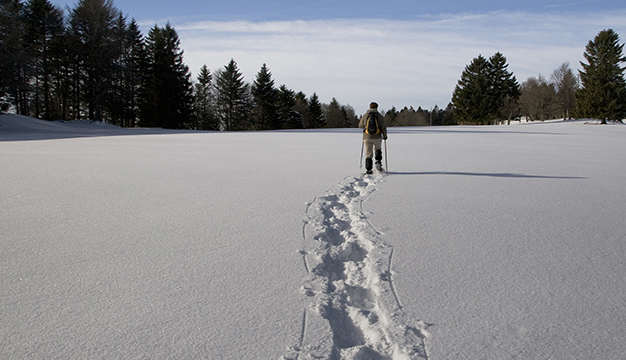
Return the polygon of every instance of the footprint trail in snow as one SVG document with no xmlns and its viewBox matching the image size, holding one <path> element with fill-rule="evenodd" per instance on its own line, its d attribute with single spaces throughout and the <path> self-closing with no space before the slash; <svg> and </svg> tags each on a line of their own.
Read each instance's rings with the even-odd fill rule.
<svg viewBox="0 0 626 360">
<path fill-rule="evenodd" d="M 382 233 L 371 224 L 362 205 L 375 190 L 378 183 L 383 181 L 383 176 L 348 177 L 334 190 L 308 204 L 303 231 L 303 248 L 301 252 L 307 275 L 301 288 L 302 292 L 310 298 L 310 304 L 303 313 L 301 334 L 281 359 L 325 359 L 329 360 L 402 359 L 429 359 L 426 346 L 427 324 L 411 320 L 404 312 L 393 283 L 392 274 L 393 248 L 382 240 Z"/>
</svg>

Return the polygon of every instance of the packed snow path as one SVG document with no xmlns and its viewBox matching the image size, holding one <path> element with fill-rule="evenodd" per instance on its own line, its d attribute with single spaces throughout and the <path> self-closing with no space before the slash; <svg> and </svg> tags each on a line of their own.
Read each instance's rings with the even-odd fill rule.
<svg viewBox="0 0 626 360">
<path fill-rule="evenodd" d="M 283 358 L 290 359 L 428 359 L 426 323 L 410 320 L 405 314 L 393 283 L 392 274 L 393 248 L 381 239 L 382 232 L 371 224 L 362 205 L 385 177 L 367 176 L 350 177 L 340 184 L 338 190 L 332 191 L 308 204 L 303 230 L 303 248 L 301 252 L 307 275 L 300 290 L 312 300 L 303 314 L 301 335 Z"/>
</svg>

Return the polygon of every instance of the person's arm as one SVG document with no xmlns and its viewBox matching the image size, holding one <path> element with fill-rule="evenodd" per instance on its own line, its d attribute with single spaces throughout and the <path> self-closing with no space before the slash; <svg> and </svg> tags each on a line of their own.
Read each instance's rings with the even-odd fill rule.
<svg viewBox="0 0 626 360">
<path fill-rule="evenodd" d="M 387 129 L 386 122 L 384 116 L 381 115 L 380 118 L 381 118 L 380 123 L 382 136 L 385 141 L 387 138 Z"/>
<path fill-rule="evenodd" d="M 359 122 L 358 127 L 362 129 L 365 129 L 365 125 L 366 121 L 365 119 L 367 118 L 367 113 L 363 115 Z"/>
</svg>

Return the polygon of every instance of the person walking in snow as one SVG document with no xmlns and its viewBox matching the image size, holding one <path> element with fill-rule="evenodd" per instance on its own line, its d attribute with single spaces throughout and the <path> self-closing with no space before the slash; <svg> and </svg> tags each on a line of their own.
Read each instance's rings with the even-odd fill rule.
<svg viewBox="0 0 626 360">
<path fill-rule="evenodd" d="M 377 171 L 383 171 L 382 164 L 382 140 L 387 140 L 387 131 L 384 118 L 378 111 L 378 105 L 376 102 L 372 102 L 368 110 L 362 117 L 359 123 L 359 128 L 364 129 L 363 134 L 363 140 L 366 153 L 366 173 L 371 175 L 373 166 L 373 156 L 375 159 L 375 163 Z"/>
</svg>

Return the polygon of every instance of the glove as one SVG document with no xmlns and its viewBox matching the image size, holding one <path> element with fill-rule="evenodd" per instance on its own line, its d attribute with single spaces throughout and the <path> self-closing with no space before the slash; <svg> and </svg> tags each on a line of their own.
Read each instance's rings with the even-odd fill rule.
<svg viewBox="0 0 626 360">
<path fill-rule="evenodd" d="M 383 140 L 387 140 L 388 137 L 385 135 L 383 136 Z"/>
</svg>

